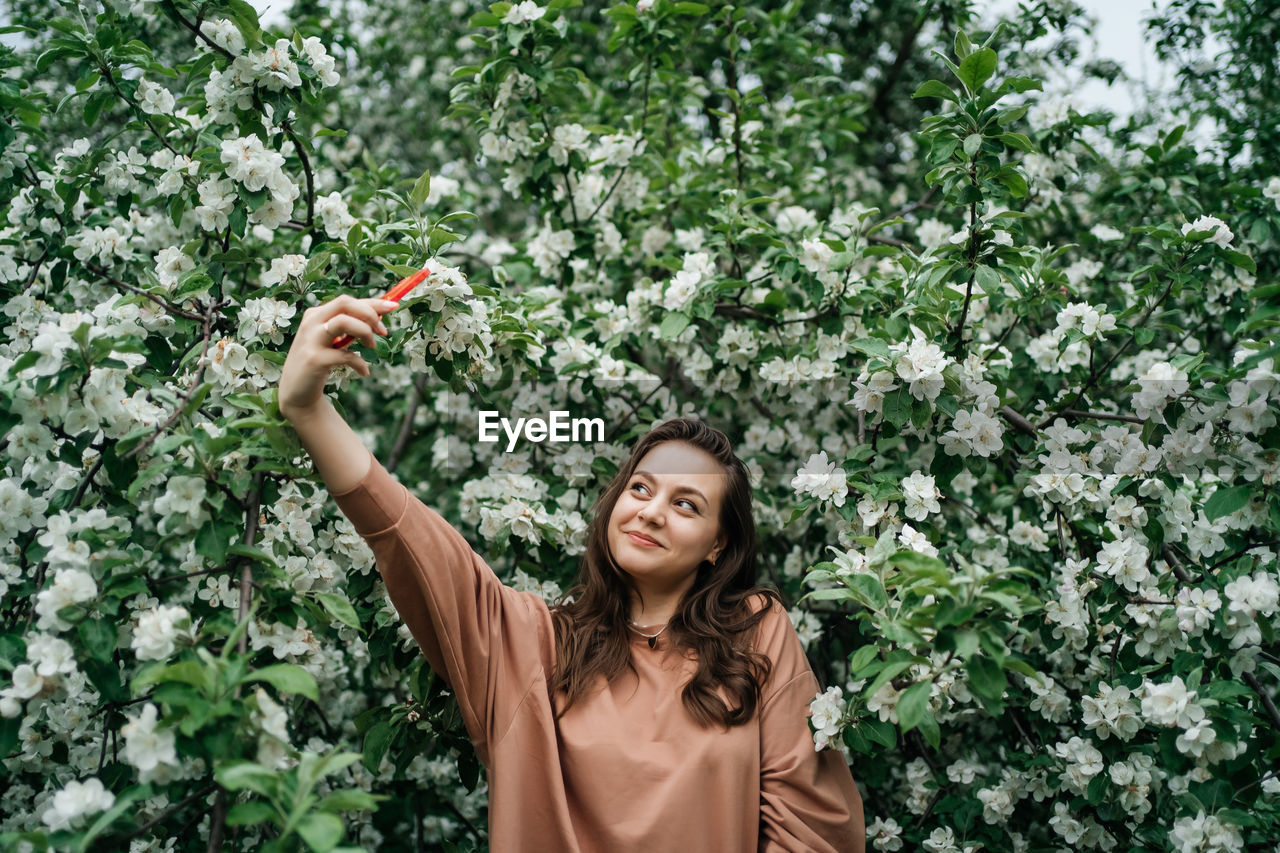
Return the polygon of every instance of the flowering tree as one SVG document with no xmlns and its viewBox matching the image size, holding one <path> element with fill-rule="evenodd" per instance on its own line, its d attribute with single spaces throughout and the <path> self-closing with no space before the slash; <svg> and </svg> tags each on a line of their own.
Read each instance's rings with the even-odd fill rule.
<svg viewBox="0 0 1280 853">
<path fill-rule="evenodd" d="M 366 378 L 340 368 L 332 393 L 379 459 L 465 531 L 506 582 L 554 600 L 573 575 L 593 497 L 635 437 L 656 420 L 692 412 L 728 429 L 753 473 L 765 574 L 781 588 L 826 690 L 811 705 L 815 748 L 843 749 L 862 785 L 874 850 L 1116 849 L 1261 850 L 1280 826 L 1275 773 L 1278 465 L 1275 281 L 1280 178 L 1271 173 L 1273 92 L 1185 87 L 1171 112 L 1156 102 L 1124 123 L 1075 106 L 1060 87 L 1117 70 L 1077 60 L 1087 24 L 1068 3 L 1025 4 L 1011 28 L 983 31 L 968 2 L 750 5 L 640 0 L 596 11 L 567 0 L 491 5 L 295 1 L 282 28 L 267 31 L 244 0 L 68 3 L 52 18 L 47 3 L 8 0 L 14 48 L 0 53 L 3 311 L 0 511 L 1 839 L 19 849 L 258 850 L 484 846 L 484 784 L 455 707 L 391 608 L 364 543 L 334 507 L 276 406 L 275 383 L 299 310 L 343 292 L 374 296 L 396 277 L 425 266 L 432 274 L 391 316 Z M 1171 55 L 1214 28 L 1248 48 L 1219 59 L 1224 80 L 1275 67 L 1276 40 L 1228 3 L 1214 15 L 1180 2 L 1152 25 Z M 517 413 L 569 409 L 608 421 L 607 445 L 506 449 L 474 439 L 479 407 Z"/>
</svg>

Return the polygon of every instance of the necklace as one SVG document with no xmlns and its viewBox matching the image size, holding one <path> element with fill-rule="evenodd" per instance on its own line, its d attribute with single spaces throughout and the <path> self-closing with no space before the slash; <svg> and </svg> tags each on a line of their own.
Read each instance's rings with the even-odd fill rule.
<svg viewBox="0 0 1280 853">
<path fill-rule="evenodd" d="M 656 638 L 666 630 L 670 623 L 665 624 L 661 630 L 654 634 L 647 634 L 638 630 L 639 624 L 629 619 L 629 628 L 642 636 L 647 638 L 649 647 L 652 649 L 656 647 Z"/>
</svg>

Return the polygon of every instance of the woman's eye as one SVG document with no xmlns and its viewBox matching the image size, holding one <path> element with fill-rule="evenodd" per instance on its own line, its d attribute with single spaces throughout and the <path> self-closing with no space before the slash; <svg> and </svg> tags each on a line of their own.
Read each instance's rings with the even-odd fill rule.
<svg viewBox="0 0 1280 853">
<path fill-rule="evenodd" d="M 673 503 L 677 506 L 682 506 L 688 510 L 695 513 L 699 512 L 697 505 L 689 499 L 678 499 Z M 634 482 L 629 487 L 629 491 L 647 494 L 649 490 L 645 484 L 640 482 Z"/>
</svg>

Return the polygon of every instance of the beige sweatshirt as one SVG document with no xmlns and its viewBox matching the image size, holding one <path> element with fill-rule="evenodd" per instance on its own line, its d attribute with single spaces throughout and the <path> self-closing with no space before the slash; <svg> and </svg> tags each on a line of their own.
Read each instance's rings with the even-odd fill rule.
<svg viewBox="0 0 1280 853">
<path fill-rule="evenodd" d="M 808 705 L 819 688 L 787 613 L 777 604 L 759 626 L 753 648 L 770 656 L 774 666 L 753 721 L 728 729 L 698 726 L 682 705 L 681 691 L 697 664 L 670 649 L 661 634 L 654 649 L 636 634 L 631 647 L 638 677 L 629 672 L 576 702 L 558 722 L 553 718 L 563 694 L 551 695 L 547 682 L 555 657 L 551 615 L 542 597 L 506 587 L 456 530 L 399 484 L 375 458 L 364 480 L 334 498 L 371 548 L 391 599 L 434 670 L 453 687 L 470 736 L 488 772 L 490 845 L 494 853 L 521 851 L 587 853 L 699 853 L 703 851 L 865 851 L 862 801 L 847 764 L 836 749 L 815 752 L 807 721 Z"/>
</svg>

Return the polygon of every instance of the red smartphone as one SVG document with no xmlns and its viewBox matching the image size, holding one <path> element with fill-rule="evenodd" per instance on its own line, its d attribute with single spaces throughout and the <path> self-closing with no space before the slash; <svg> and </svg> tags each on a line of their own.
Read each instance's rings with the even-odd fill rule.
<svg viewBox="0 0 1280 853">
<path fill-rule="evenodd" d="M 395 285 L 384 295 L 381 299 L 398 303 L 398 301 L 431 274 L 428 270 L 423 269 L 403 279 Z M 341 349 L 356 339 L 350 335 L 344 335 L 333 339 L 332 347 Z"/>
</svg>

